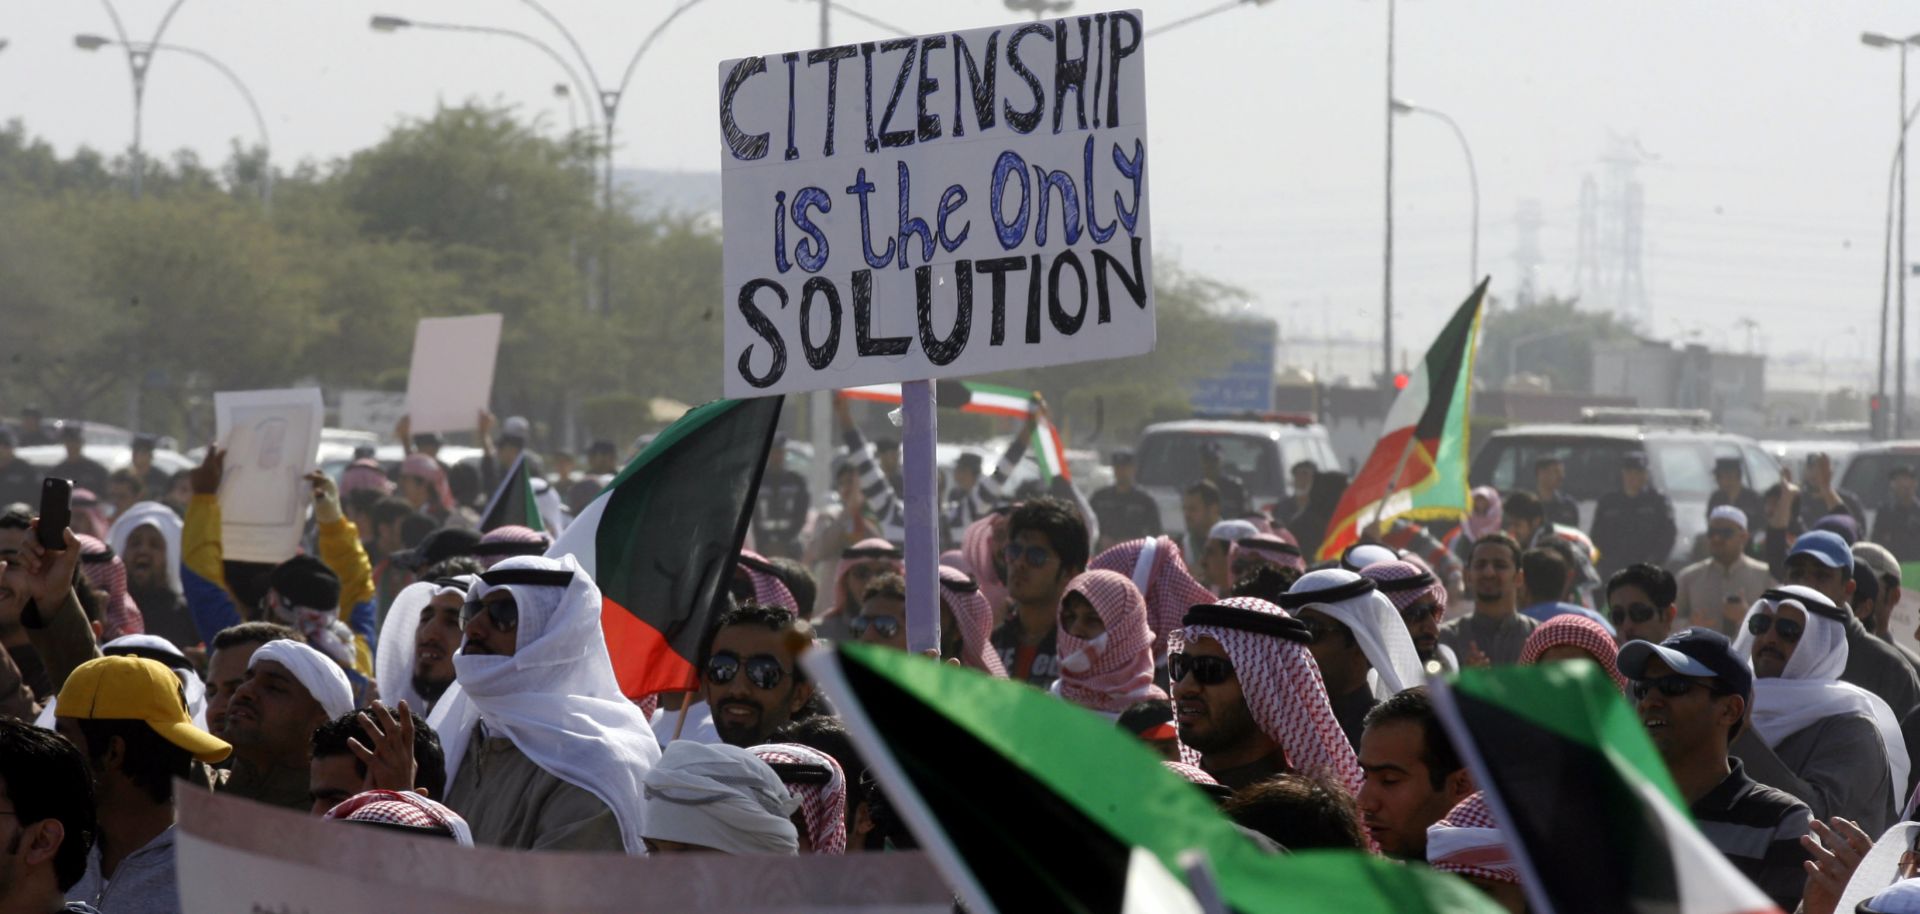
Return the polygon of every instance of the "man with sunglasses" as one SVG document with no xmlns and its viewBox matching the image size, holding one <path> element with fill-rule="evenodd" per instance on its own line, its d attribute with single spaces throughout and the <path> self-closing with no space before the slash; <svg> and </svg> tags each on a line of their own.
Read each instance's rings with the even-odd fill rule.
<svg viewBox="0 0 1920 914">
<path fill-rule="evenodd" d="M 1089 556 L 1090 541 L 1086 526 L 1072 505 L 1053 497 L 1040 497 L 1018 506 L 1008 518 L 1008 545 L 1003 549 L 1008 569 L 1007 588 L 1015 608 L 989 638 L 1011 679 L 1048 689 L 1059 675 L 1055 641 L 1057 614 L 1068 583 L 1085 569 Z"/>
<path fill-rule="evenodd" d="M 792 720 L 812 698 L 815 690 L 798 665 L 792 637 L 799 634 L 794 616 L 784 609 L 747 604 L 723 613 L 715 626 L 700 665 L 702 698 L 711 712 L 715 729 L 722 742 L 744 748 L 770 741 L 775 730 Z"/>
<path fill-rule="evenodd" d="M 1880 834 L 1893 820 L 1907 778 L 1908 758 L 1895 715 L 1878 696 L 1838 678 L 1849 654 L 1843 618 L 1850 618 L 1845 609 L 1809 587 L 1790 585 L 1764 593 L 1750 610 L 1732 648 L 1751 662 L 1755 677 L 1751 715 L 1753 733 L 1741 735 L 1732 749 L 1754 779 L 1780 789 L 1806 802 L 1816 818 L 1845 817 L 1871 834 Z"/>
<path fill-rule="evenodd" d="M 1344 569 L 1325 569 L 1304 574 L 1279 600 L 1280 607 L 1294 613 L 1310 632 L 1309 649 L 1319 669 L 1337 721 L 1355 750 L 1359 749 L 1365 718 L 1377 702 L 1422 682 L 1424 670 L 1409 633 L 1396 608 L 1371 579 Z"/>
<path fill-rule="evenodd" d="M 1615 631 L 1617 643 L 1624 644 L 1633 641 L 1659 643 L 1671 633 L 1678 612 L 1675 606 L 1676 584 L 1674 576 L 1663 568 L 1649 563 L 1635 563 L 1615 573 L 1608 581 L 1607 590 L 1608 611 Z"/>
<path fill-rule="evenodd" d="M 1452 649 L 1440 643 L 1441 620 L 1445 613 L 1448 599 L 1447 587 L 1428 569 L 1409 561 L 1396 560 L 1389 562 L 1376 562 L 1361 569 L 1359 574 L 1374 581 L 1379 590 L 1394 606 L 1413 641 L 1418 657 L 1427 670 L 1451 673 L 1459 670 L 1459 661 Z"/>
<path fill-rule="evenodd" d="M 600 624 L 602 600 L 599 588 L 571 554 L 556 558 L 527 556 L 509 558 L 478 575 L 460 612 L 466 636 L 454 663 L 457 678 L 428 721 L 441 737 L 449 775 L 446 803 L 470 823 L 475 844 L 526 850 L 586 850 L 643 853 L 643 779 L 662 754 L 645 716 L 619 690 Z"/>
<path fill-rule="evenodd" d="M 1176 719 L 1181 742 L 1201 755 L 1200 767 L 1220 783 L 1237 790 L 1290 770 L 1323 777 L 1356 792 L 1363 780 L 1351 745 L 1339 726 L 1307 646 L 1313 636 L 1309 628 L 1276 605 L 1251 597 L 1232 597 L 1188 610 L 1168 661 Z"/>
<path fill-rule="evenodd" d="M 1882 699 L 1896 716 L 1904 716 L 1920 706 L 1920 677 L 1891 644 L 1871 634 L 1848 606 L 1857 586 L 1853 578 L 1853 553 L 1847 541 L 1837 534 L 1826 530 L 1812 530 L 1796 538 L 1786 558 L 1786 584 L 1810 587 L 1839 609 L 1836 619 L 1844 631 L 1847 650 L 1839 679 L 1860 687 Z"/>
<path fill-rule="evenodd" d="M 1811 813 L 1807 805 L 1786 792 L 1754 781 L 1738 758 L 1730 756 L 1730 746 L 1744 729 L 1753 691 L 1753 673 L 1725 637 L 1710 629 L 1697 627 L 1678 632 L 1656 644 L 1647 640 L 1628 640 L 1618 653 L 1619 670 L 1630 680 L 1629 697 L 1702 832 L 1729 861 L 1787 912 L 1797 907 L 1807 878 L 1802 865 L 1809 857 L 1799 842 L 1809 831 Z"/>
<path fill-rule="evenodd" d="M 1689 625 L 1710 628 L 1730 635 L 1756 596 L 1772 585 L 1772 577 L 1766 562 L 1747 554 L 1751 517 L 1738 506 L 1724 504 L 1713 508 L 1709 515 L 1707 538 L 1708 557 L 1685 567 L 1678 573 L 1676 605 L 1680 619 Z"/>
<path fill-rule="evenodd" d="M 854 639 L 905 651 L 907 647 L 905 627 L 906 609 L 906 591 L 904 579 L 899 574 L 887 573 L 871 581 L 866 587 L 860 606 L 860 614 L 849 621 L 849 629 Z"/>
</svg>

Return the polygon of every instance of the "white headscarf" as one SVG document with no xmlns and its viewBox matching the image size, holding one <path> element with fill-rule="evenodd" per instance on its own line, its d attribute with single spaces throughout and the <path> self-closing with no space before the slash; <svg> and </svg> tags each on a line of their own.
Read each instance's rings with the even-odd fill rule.
<svg viewBox="0 0 1920 914">
<path fill-rule="evenodd" d="M 1755 639 L 1747 627 L 1754 615 L 1777 615 L 1780 606 L 1794 606 L 1806 616 L 1806 628 L 1780 677 L 1755 678 L 1751 719 L 1756 731 L 1770 748 L 1821 719 L 1856 712 L 1873 720 L 1886 750 L 1895 798 L 1905 795 L 1909 761 L 1898 720 L 1884 700 L 1867 690 L 1839 680 L 1849 657 L 1845 625 L 1823 613 L 1840 612 L 1827 597 L 1805 586 L 1791 585 L 1769 591 L 1753 604 L 1733 641 L 1734 650 L 1751 663 Z"/>
<path fill-rule="evenodd" d="M 132 505 L 115 520 L 109 529 L 106 538 L 108 544 L 116 555 L 124 556 L 132 532 L 142 526 L 154 526 L 163 538 L 166 548 L 166 572 L 169 589 L 176 594 L 184 594 L 180 568 L 182 559 L 182 520 L 166 505 L 153 501 L 144 501 Z"/>
<path fill-rule="evenodd" d="M 647 818 L 645 835 L 656 840 L 668 840 L 735 854 L 798 854 L 798 832 L 790 818 L 801 805 L 768 764 L 750 751 L 731 745 L 678 741 L 670 743 L 659 761 L 644 777 Z"/>
<path fill-rule="evenodd" d="M 528 556 L 510 558 L 492 567 L 469 589 L 469 599 L 476 600 L 501 587 L 512 593 L 518 608 L 517 647 L 513 656 L 455 655 L 456 683 L 435 707 L 429 721 L 444 742 L 448 783 L 453 784 L 475 725 L 483 719 L 491 732 L 505 734 L 523 754 L 545 771 L 596 796 L 611 809 L 619 823 L 625 848 L 629 854 L 644 854 L 642 780 L 662 755 L 645 716 L 619 690 L 600 624 L 602 601 L 599 589 L 572 555 L 555 558 Z M 488 583 L 487 578 L 518 570 L 563 571 L 573 575 L 567 587 Z"/>
<path fill-rule="evenodd" d="M 1424 681 L 1424 668 L 1407 628 L 1391 600 L 1379 592 L 1370 579 L 1351 571 L 1336 568 L 1311 572 L 1299 578 L 1282 599 L 1282 607 L 1297 615 L 1304 609 L 1312 608 L 1336 619 L 1347 626 L 1373 668 L 1369 681 L 1377 698 L 1383 699 Z"/>
<path fill-rule="evenodd" d="M 435 598 L 448 593 L 465 594 L 475 579 L 470 574 L 448 579 L 458 584 L 423 581 L 409 585 L 397 595 L 388 610 L 380 631 L 375 654 L 375 678 L 383 703 L 394 707 L 403 699 L 417 712 L 426 710 L 429 704 L 413 687 L 412 678 L 416 649 L 416 639 L 422 610 Z"/>
<path fill-rule="evenodd" d="M 331 721 L 355 709 L 352 688 L 340 665 L 320 651 L 304 643 L 287 639 L 276 639 L 260 646 L 250 657 L 247 669 L 252 670 L 259 662 L 270 661 L 281 664 L 309 693 L 321 706 Z"/>
</svg>

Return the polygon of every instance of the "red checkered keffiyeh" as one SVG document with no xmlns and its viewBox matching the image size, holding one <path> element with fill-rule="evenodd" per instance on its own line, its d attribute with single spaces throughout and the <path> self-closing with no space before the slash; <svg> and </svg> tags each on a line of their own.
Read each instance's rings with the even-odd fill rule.
<svg viewBox="0 0 1920 914">
<path fill-rule="evenodd" d="M 773 574 L 760 569 L 770 567 L 765 558 L 749 550 L 743 550 L 737 569 L 747 577 L 753 589 L 755 602 L 760 605 L 784 608 L 798 617 L 802 615 L 796 599 L 782 580 Z"/>
<path fill-rule="evenodd" d="M 1461 801 L 1444 817 L 1428 827 L 1427 858 L 1432 868 L 1440 871 L 1512 884 L 1520 884 L 1519 870 L 1500 829 L 1489 809 L 1481 792 L 1475 792 Z"/>
<path fill-rule="evenodd" d="M 1447 603 L 1447 590 L 1432 572 L 1411 561 L 1398 560 L 1371 564 L 1361 569 L 1359 574 L 1374 581 L 1379 592 L 1387 597 L 1396 610 L 1402 611 L 1429 596 L 1433 598 L 1436 606 L 1435 614 L 1444 614 Z"/>
<path fill-rule="evenodd" d="M 1163 760 L 1162 765 L 1192 783 L 1200 785 L 1218 785 L 1217 780 L 1196 765 L 1177 761 Z"/>
<path fill-rule="evenodd" d="M 814 854 L 844 854 L 847 842 L 846 825 L 846 785 L 843 770 L 833 758 L 808 746 L 788 743 L 774 743 L 751 747 L 749 751 L 768 764 L 804 764 L 824 767 L 831 772 L 831 779 L 825 784 L 789 781 L 782 777 L 792 796 L 799 800 L 807 834 Z"/>
<path fill-rule="evenodd" d="M 852 557 L 843 553 L 837 566 L 834 584 L 834 601 L 826 616 L 839 615 L 849 619 L 856 614 L 858 594 L 848 595 L 847 583 L 851 569 L 858 564 L 870 561 L 888 561 L 894 573 L 904 574 L 904 564 L 897 558 L 889 560 L 861 557 Z M 870 538 L 856 543 L 844 552 L 849 553 L 884 550 L 898 551 L 889 541 L 879 538 Z M 847 605 L 849 599 L 856 601 L 856 605 Z"/>
<path fill-rule="evenodd" d="M 470 827 L 462 817 L 446 806 L 413 792 L 376 789 L 356 794 L 336 805 L 325 814 L 324 819 L 398 826 L 444 832 L 462 846 L 473 846 Z"/>
<path fill-rule="evenodd" d="M 965 528 L 961 550 L 982 593 L 986 597 L 990 609 L 997 614 L 1006 607 L 1008 596 L 1006 584 L 996 569 L 994 541 L 997 535 L 1005 539 L 1008 518 L 1005 514 L 994 513 L 981 518 Z"/>
<path fill-rule="evenodd" d="M 1526 639 L 1519 660 L 1521 664 L 1531 665 L 1539 662 L 1542 654 L 1553 647 L 1571 645 L 1588 655 L 1605 670 L 1616 686 L 1624 692 L 1627 684 L 1617 668 L 1617 649 L 1613 637 L 1597 622 L 1575 613 L 1565 613 L 1540 624 Z"/>
<path fill-rule="evenodd" d="M 505 559 L 517 556 L 544 554 L 552 543 L 552 537 L 546 533 L 521 525 L 503 525 L 485 533 L 472 551 L 473 556 L 489 568 Z"/>
<path fill-rule="evenodd" d="M 93 588 L 104 596 L 102 611 L 105 641 L 124 635 L 145 633 L 143 615 L 129 595 L 127 571 L 123 562 L 105 542 L 93 536 L 75 532 L 80 545 L 81 569 Z"/>
<path fill-rule="evenodd" d="M 939 592 L 943 606 L 951 616 L 962 640 L 961 662 L 967 666 L 984 671 L 997 678 L 1008 678 L 1000 657 L 991 647 L 992 611 L 985 594 L 981 593 L 973 577 L 958 569 L 943 564 L 939 569 L 941 587 Z"/>
<path fill-rule="evenodd" d="M 1145 602 L 1130 580 L 1118 572 L 1098 570 L 1082 573 L 1069 583 L 1066 594 L 1079 594 L 1091 604 L 1106 627 L 1103 633 L 1091 641 L 1081 639 L 1059 626 L 1055 635 L 1060 668 L 1057 686 L 1062 698 L 1092 710 L 1117 714 L 1140 700 L 1166 700 L 1167 694 L 1153 683 L 1152 633 L 1147 626 Z"/>
<path fill-rule="evenodd" d="M 1115 545 L 1101 553 L 1089 565 L 1089 570 L 1114 571 L 1138 583 L 1141 576 L 1134 574 L 1149 541 L 1156 543 L 1150 568 L 1145 570 L 1145 586 L 1141 593 L 1148 608 L 1148 625 L 1154 635 L 1153 656 L 1161 659 L 1168 650 L 1168 635 L 1181 627 L 1181 621 L 1188 609 L 1195 605 L 1214 602 L 1214 595 L 1191 575 L 1178 546 L 1171 537 L 1162 536 L 1154 538 L 1144 538 Z"/>
<path fill-rule="evenodd" d="M 1229 547 L 1229 566 L 1236 579 L 1252 572 L 1240 570 L 1247 564 L 1257 561 L 1279 568 L 1290 569 L 1304 573 L 1306 569 L 1306 561 L 1296 545 L 1292 544 L 1275 534 L 1263 533 L 1234 542 Z"/>
<path fill-rule="evenodd" d="M 1293 771 L 1321 776 L 1357 794 L 1364 780 L 1353 750 L 1332 712 L 1320 672 L 1306 645 L 1271 635 L 1212 625 L 1185 626 L 1170 642 L 1170 650 L 1181 650 L 1185 644 L 1208 638 L 1220 643 L 1236 672 L 1248 711 L 1264 733 L 1281 747 Z M 1233 597 L 1214 601 L 1217 605 L 1290 618 L 1279 606 L 1253 597 Z"/>
</svg>

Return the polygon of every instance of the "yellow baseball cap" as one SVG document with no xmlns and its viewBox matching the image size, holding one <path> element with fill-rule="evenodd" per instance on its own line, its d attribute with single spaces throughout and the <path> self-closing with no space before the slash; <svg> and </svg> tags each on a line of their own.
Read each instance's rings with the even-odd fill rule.
<svg viewBox="0 0 1920 914">
<path fill-rule="evenodd" d="M 69 675 L 58 697 L 55 716 L 78 719 L 117 719 L 145 721 L 157 734 L 206 763 L 217 763 L 231 755 L 232 745 L 195 726 L 188 713 L 179 677 L 164 664 L 145 658 L 121 655 L 96 658 L 77 667 Z"/>
</svg>

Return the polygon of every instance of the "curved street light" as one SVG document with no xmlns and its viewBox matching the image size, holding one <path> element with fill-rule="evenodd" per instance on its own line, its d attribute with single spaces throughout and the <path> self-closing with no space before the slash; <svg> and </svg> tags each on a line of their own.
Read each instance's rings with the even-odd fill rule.
<svg viewBox="0 0 1920 914">
<path fill-rule="evenodd" d="M 553 47 L 528 34 L 511 29 L 440 22 L 424 22 L 391 15 L 373 15 L 368 24 L 373 31 L 390 34 L 406 29 L 480 34 L 513 39 L 532 46 L 543 53 L 564 71 L 572 85 L 574 94 L 583 100 L 588 97 L 586 85 L 564 56 Z M 588 105 L 590 125 L 592 111 Z"/>
<path fill-rule="evenodd" d="M 133 133 L 130 151 L 131 163 L 131 194 L 137 200 L 141 195 L 144 173 L 144 155 L 142 146 L 144 94 L 147 74 L 152 60 L 151 52 L 139 49 L 132 42 L 116 9 L 110 0 L 102 0 L 120 43 L 126 49 L 133 94 Z M 158 44 L 184 0 L 174 0 L 165 12 L 147 44 Z M 85 50 L 92 50 L 109 43 L 102 39 L 91 47 L 81 42 L 81 37 L 94 38 L 98 36 L 76 36 L 76 45 Z"/>
<path fill-rule="evenodd" d="M 1391 109 L 1398 115 L 1425 114 L 1439 119 L 1451 129 L 1459 143 L 1466 161 L 1472 201 L 1472 210 L 1469 289 L 1479 284 L 1478 256 L 1480 219 L 1480 197 L 1477 179 L 1477 170 L 1471 150 L 1465 135 L 1455 120 L 1442 111 L 1414 104 L 1398 97 L 1390 100 Z"/>
</svg>

